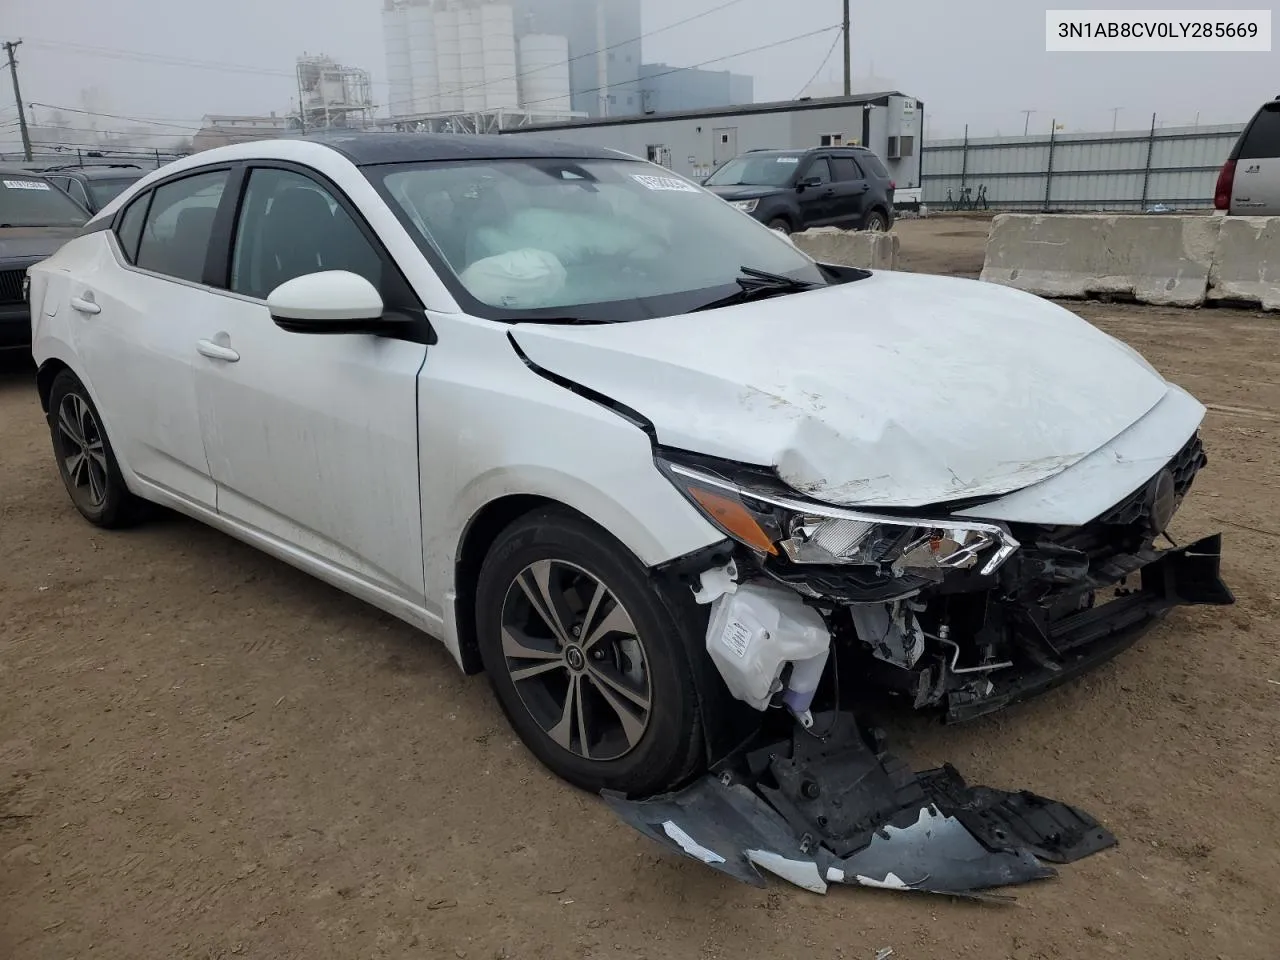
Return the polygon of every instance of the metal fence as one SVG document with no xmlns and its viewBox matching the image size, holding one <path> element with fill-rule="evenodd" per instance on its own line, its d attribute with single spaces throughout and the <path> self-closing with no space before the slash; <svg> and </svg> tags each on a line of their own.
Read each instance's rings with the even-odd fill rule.
<svg viewBox="0 0 1280 960">
<path fill-rule="evenodd" d="M 123 149 L 113 150 L 86 147 L 80 148 L 43 149 L 37 146 L 33 149 L 31 161 L 25 160 L 22 150 L 0 152 L 0 164 L 32 168 L 62 165 L 89 164 L 131 164 L 146 168 L 158 167 L 186 154 L 144 148 L 132 150 Z"/>
<path fill-rule="evenodd" d="M 966 208 L 1045 211 L 1191 209 L 1211 207 L 1216 176 L 1242 129 L 1243 124 L 1159 128 L 1154 117 L 1149 132 L 1092 133 L 969 139 L 929 141 L 923 145 L 922 170 L 923 202 L 938 210 Z"/>
</svg>

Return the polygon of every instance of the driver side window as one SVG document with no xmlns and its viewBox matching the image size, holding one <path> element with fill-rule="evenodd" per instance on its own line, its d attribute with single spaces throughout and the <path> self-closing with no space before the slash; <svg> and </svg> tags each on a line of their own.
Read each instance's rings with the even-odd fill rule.
<svg viewBox="0 0 1280 960">
<path fill-rule="evenodd" d="M 382 290 L 382 259 L 347 212 L 321 184 L 295 171 L 270 168 L 256 168 L 251 171 L 240 213 L 232 259 L 230 290 L 246 296 L 264 300 L 280 284 L 302 275 L 331 270 L 346 270 L 364 277 Z"/>
<path fill-rule="evenodd" d="M 833 179 L 828 159 L 824 157 L 819 157 L 812 161 L 809 165 L 804 175 L 804 179 L 817 178 L 821 184 L 830 183 Z"/>
</svg>

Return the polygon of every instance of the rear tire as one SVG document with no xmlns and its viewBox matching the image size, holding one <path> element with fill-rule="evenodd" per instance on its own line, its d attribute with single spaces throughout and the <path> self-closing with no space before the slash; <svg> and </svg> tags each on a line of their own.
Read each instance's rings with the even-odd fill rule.
<svg viewBox="0 0 1280 960">
<path fill-rule="evenodd" d="M 885 232 L 888 228 L 888 221 L 886 215 L 882 212 L 878 210 L 873 210 L 867 216 L 863 225 L 863 230 L 873 232 Z"/>
<path fill-rule="evenodd" d="M 74 505 L 85 519 L 99 527 L 118 528 L 136 523 L 144 514 L 144 503 L 128 490 L 96 407 L 83 383 L 68 369 L 56 374 L 50 389 L 47 417 L 60 476 Z"/>
<path fill-rule="evenodd" d="M 705 617 L 691 600 L 652 578 L 642 564 L 612 537 L 567 510 L 543 509 L 520 518 L 499 535 L 481 569 L 475 594 L 478 649 L 497 699 L 517 734 L 544 765 L 568 782 L 594 793 L 606 788 L 630 795 L 648 795 L 674 788 L 706 767 L 707 725 L 725 723 L 728 712 L 706 709 L 719 698 L 706 684 L 717 682 L 701 665 Z"/>
</svg>

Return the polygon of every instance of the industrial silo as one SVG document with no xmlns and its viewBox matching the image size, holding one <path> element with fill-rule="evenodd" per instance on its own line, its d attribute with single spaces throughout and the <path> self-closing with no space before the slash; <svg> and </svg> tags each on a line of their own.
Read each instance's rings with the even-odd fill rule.
<svg viewBox="0 0 1280 960">
<path fill-rule="evenodd" d="M 411 71 L 413 113 L 418 114 L 435 112 L 439 109 L 439 82 L 433 9 L 428 3 L 408 7 L 408 43 Z"/>
<path fill-rule="evenodd" d="M 392 116 L 400 116 L 414 112 L 408 12 L 408 8 L 398 5 L 385 7 L 382 13 L 382 23 L 389 91 L 387 108 Z"/>
<path fill-rule="evenodd" d="M 522 106 L 531 111 L 567 116 L 572 111 L 569 69 L 568 39 L 564 36 L 543 34 L 527 34 L 519 40 L 520 68 L 520 96 Z"/>
<path fill-rule="evenodd" d="M 457 9 L 459 38 L 462 109 L 466 111 L 484 111 L 486 103 L 485 72 L 482 17 L 480 8 L 468 5 Z"/>
<path fill-rule="evenodd" d="M 485 5 L 480 8 L 482 32 L 485 109 L 490 110 L 502 109 L 513 110 L 519 107 L 518 73 L 513 11 L 511 6 L 499 3 Z"/>
<path fill-rule="evenodd" d="M 463 108 L 461 69 L 461 53 L 459 31 L 459 9 L 438 9 L 434 15 L 436 60 L 438 76 L 439 108 L 440 112 L 460 112 Z"/>
</svg>

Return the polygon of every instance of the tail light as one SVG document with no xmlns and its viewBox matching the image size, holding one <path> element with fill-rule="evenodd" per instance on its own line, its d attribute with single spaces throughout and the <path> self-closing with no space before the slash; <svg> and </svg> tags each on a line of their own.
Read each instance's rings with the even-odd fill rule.
<svg viewBox="0 0 1280 960">
<path fill-rule="evenodd" d="M 1231 159 L 1226 161 L 1220 172 L 1215 189 L 1214 202 L 1215 209 L 1229 211 L 1237 160 Z"/>
<path fill-rule="evenodd" d="M 889 189 L 894 190 L 896 190 L 896 181 L 892 180 L 891 180 L 889 184 Z"/>
</svg>

